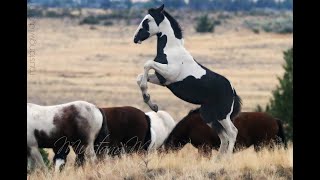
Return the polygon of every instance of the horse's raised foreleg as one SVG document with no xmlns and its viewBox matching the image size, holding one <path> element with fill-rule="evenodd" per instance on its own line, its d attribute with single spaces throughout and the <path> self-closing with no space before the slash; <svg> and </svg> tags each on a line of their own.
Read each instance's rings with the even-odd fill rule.
<svg viewBox="0 0 320 180">
<path fill-rule="evenodd" d="M 142 92 L 145 103 L 147 103 L 152 110 L 157 111 L 158 109 L 157 105 L 152 103 L 151 99 L 150 101 L 150 96 L 147 92 L 147 82 L 150 82 L 154 84 L 161 85 L 160 81 L 159 80 L 156 76 L 157 75 L 150 75 L 148 74 L 151 69 L 153 69 L 167 80 L 174 80 L 177 76 L 179 72 L 178 70 L 179 66 L 177 65 L 173 65 L 163 64 L 150 60 L 145 63 L 144 67 L 144 71 L 143 75 L 139 75 L 138 78 L 137 82 Z"/>
<path fill-rule="evenodd" d="M 141 75 L 138 75 L 137 79 L 137 83 L 139 86 L 141 90 L 142 95 L 145 103 L 149 105 L 148 106 L 154 111 L 157 112 L 158 110 L 158 106 L 152 102 L 149 94 L 147 91 L 147 86 L 141 86 L 142 82 L 144 78 L 144 74 L 139 74 Z M 151 80 L 147 77 L 147 81 Z M 146 75 L 148 76 L 150 75 Z M 160 85 L 160 82 L 159 83 Z"/>
</svg>

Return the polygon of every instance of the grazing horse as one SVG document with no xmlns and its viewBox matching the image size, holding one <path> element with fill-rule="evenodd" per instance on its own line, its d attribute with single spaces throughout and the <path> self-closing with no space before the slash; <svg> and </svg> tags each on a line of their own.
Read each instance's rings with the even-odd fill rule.
<svg viewBox="0 0 320 180">
<path fill-rule="evenodd" d="M 285 147 L 287 146 L 282 125 L 281 120 L 274 118 L 267 113 L 257 112 L 241 112 L 238 116 L 233 119 L 234 124 L 238 130 L 238 134 L 235 146 L 237 150 L 243 147 L 250 147 L 252 144 L 257 152 L 264 145 L 268 145 L 272 147 L 274 141 L 278 143 L 283 143 Z M 200 115 L 199 109 L 188 112 L 190 113 L 179 122 L 172 131 L 169 136 L 165 141 L 164 146 L 165 151 L 172 150 L 178 150 L 184 147 L 184 145 L 190 142 L 193 146 L 197 148 L 200 153 L 206 156 L 211 156 L 212 149 L 219 149 L 220 141 L 216 131 L 208 126 L 206 123 L 204 123 Z M 278 140 L 281 139 L 281 142 Z"/>
<path fill-rule="evenodd" d="M 154 111 L 158 111 L 158 106 L 151 101 L 150 96 L 147 91 L 147 82 L 167 87 L 174 95 L 183 100 L 193 104 L 201 105 L 200 112 L 202 119 L 211 126 L 215 128 L 222 143 L 219 149 L 219 155 L 226 153 L 231 154 L 235 143 L 238 131 L 236 127 L 232 123 L 231 119 L 241 111 L 241 99 L 238 95 L 228 79 L 221 75 L 210 70 L 197 62 L 185 48 L 181 29 L 178 23 L 169 13 L 164 10 L 164 5 L 158 8 L 152 8 L 148 10 L 148 14 L 142 20 L 134 35 L 134 43 L 139 43 L 155 35 L 157 36 L 157 54 L 154 60 L 147 61 L 144 65 L 144 73 L 137 76 L 137 83 L 140 87 L 144 101 Z M 155 69 L 155 74 L 148 74 L 151 69 Z"/>
<path fill-rule="evenodd" d="M 159 148 L 167 137 L 175 125 L 175 122 L 171 116 L 165 111 L 151 112 L 145 113 L 139 109 L 129 106 L 120 107 L 100 108 L 100 110 L 103 116 L 103 121 L 102 126 L 94 142 L 94 149 L 99 160 L 102 160 L 106 155 L 115 156 L 120 156 L 124 152 L 129 154 L 134 152 L 143 153 Z M 69 152 L 67 152 L 61 157 L 64 162 Z"/>
<path fill-rule="evenodd" d="M 124 107 L 119 107 L 101 108 L 102 112 L 105 117 L 102 127 L 96 140 L 95 141 L 95 150 L 99 160 L 107 154 L 113 156 L 120 156 L 124 149 L 125 153 L 142 152 L 147 151 L 150 144 L 151 138 L 150 127 L 151 129 L 150 117 L 141 110 L 134 107 L 128 106 L 122 106 Z"/>
<path fill-rule="evenodd" d="M 159 110 L 159 111 L 156 112 L 152 111 L 146 113 L 146 115 L 150 117 L 151 121 L 151 142 L 148 148 L 148 151 L 158 150 L 167 138 L 173 129 L 175 127 L 176 123 L 172 117 L 171 118 L 170 114 L 164 111 Z"/>
<path fill-rule="evenodd" d="M 69 145 L 71 145 L 76 154 L 82 158 L 76 161 L 77 165 L 82 165 L 84 162 L 84 156 L 88 159 L 95 160 L 96 156 L 94 152 L 94 141 L 102 125 L 103 119 L 102 115 L 97 107 L 90 103 L 83 101 L 76 101 L 52 106 L 42 106 L 30 103 L 27 103 L 27 157 L 31 163 L 31 169 L 36 167 L 45 168 L 45 165 L 38 148 L 52 148 L 55 154 L 54 159 L 54 163 L 56 166 L 56 170 L 66 163 L 64 155 L 70 152 Z"/>
<path fill-rule="evenodd" d="M 164 141 L 168 136 L 176 124 L 172 117 L 167 112 L 163 111 L 153 112 L 153 111 L 145 113 L 139 109 L 129 106 L 122 107 L 101 108 L 102 112 L 106 117 L 103 124 L 98 136 L 95 142 L 95 148 L 97 155 L 99 158 L 103 157 L 106 153 L 101 150 L 108 149 L 108 154 L 113 156 L 116 155 L 120 155 L 121 148 L 127 153 L 140 152 L 138 153 L 150 151 L 157 149 L 162 145 Z"/>
</svg>

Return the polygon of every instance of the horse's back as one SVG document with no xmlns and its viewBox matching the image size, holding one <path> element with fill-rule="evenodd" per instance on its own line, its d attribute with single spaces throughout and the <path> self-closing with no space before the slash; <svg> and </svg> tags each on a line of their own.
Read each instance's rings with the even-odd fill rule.
<svg viewBox="0 0 320 180">
<path fill-rule="evenodd" d="M 90 103 L 83 101 L 75 101 L 67 103 L 58 105 L 44 106 L 39 105 L 30 103 L 27 104 L 27 126 L 28 140 L 34 142 L 34 139 L 37 139 L 39 145 L 43 144 L 48 147 L 51 146 L 52 142 L 56 139 L 60 138 L 64 136 L 69 139 L 75 139 L 78 137 L 85 137 L 90 139 L 94 139 L 98 132 L 101 127 L 103 119 L 102 115 L 99 110 L 96 106 Z"/>
<path fill-rule="evenodd" d="M 239 132 L 238 137 L 238 142 L 241 143 L 248 144 L 248 145 L 252 143 L 258 143 L 271 140 L 271 139 L 275 138 L 278 132 L 278 127 L 276 119 L 267 113 L 261 112 L 242 112 L 234 119 L 234 123 L 237 128 L 238 128 Z"/>
<path fill-rule="evenodd" d="M 105 113 L 107 121 L 107 125 L 108 129 L 110 132 L 110 137 L 118 141 L 121 141 L 125 139 L 129 139 L 133 137 L 137 137 L 141 140 L 145 137 L 148 130 L 148 122 L 144 112 L 134 107 L 128 106 L 124 106 L 120 107 L 115 107 L 101 108 Z"/>
<path fill-rule="evenodd" d="M 153 136 L 155 136 L 157 138 L 151 137 L 152 140 L 154 140 L 154 148 L 159 148 L 163 143 L 175 126 L 176 124 L 170 114 L 164 111 L 159 110 L 158 112 L 151 111 L 146 113 L 144 113 L 150 117 L 151 127 L 151 128 L 154 133 L 150 135 Z"/>
<path fill-rule="evenodd" d="M 159 110 L 157 113 L 157 114 L 162 120 L 162 121 L 168 129 L 168 131 L 171 131 L 174 127 L 176 124 L 175 120 L 173 118 L 169 113 L 165 111 Z"/>
<path fill-rule="evenodd" d="M 126 126 L 131 124 L 135 125 L 140 124 L 138 125 L 145 124 L 146 121 L 144 112 L 134 107 L 128 106 L 122 106 L 120 107 L 116 107 L 100 108 L 105 112 L 108 124 L 109 126 L 109 124 L 112 126 L 117 124 L 120 125 L 126 125 Z"/>
</svg>

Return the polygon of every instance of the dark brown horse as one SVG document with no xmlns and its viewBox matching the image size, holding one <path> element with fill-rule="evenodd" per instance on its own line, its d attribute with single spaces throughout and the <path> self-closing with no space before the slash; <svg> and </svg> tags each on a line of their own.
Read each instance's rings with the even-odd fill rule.
<svg viewBox="0 0 320 180">
<path fill-rule="evenodd" d="M 233 119 L 233 124 L 237 127 L 238 131 L 236 142 L 235 149 L 240 149 L 244 147 L 249 147 L 254 144 L 254 148 L 257 152 L 264 145 L 272 146 L 274 141 L 278 143 L 282 143 L 286 146 L 286 142 L 281 121 L 273 117 L 266 113 L 258 112 L 242 112 Z M 164 144 L 165 150 L 177 150 L 181 149 L 184 145 L 190 142 L 193 146 L 197 148 L 200 153 L 206 156 L 211 156 L 212 149 L 218 150 L 220 144 L 220 140 L 215 130 L 207 125 L 202 119 L 198 109 L 189 112 L 189 114 L 180 121 L 172 131 L 166 140 Z"/>
<path fill-rule="evenodd" d="M 114 156 L 115 155 L 119 155 L 123 149 L 126 153 L 141 152 L 146 152 L 151 141 L 150 124 L 150 118 L 142 111 L 136 108 L 129 106 L 125 106 L 123 107 L 100 108 L 101 113 L 104 115 L 104 120 L 100 131 L 95 141 L 95 150 L 98 157 L 100 158 L 107 154 Z"/>
</svg>

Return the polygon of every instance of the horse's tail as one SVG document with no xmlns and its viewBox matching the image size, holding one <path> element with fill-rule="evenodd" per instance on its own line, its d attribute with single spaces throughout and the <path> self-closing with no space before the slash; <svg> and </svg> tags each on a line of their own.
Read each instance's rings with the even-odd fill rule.
<svg viewBox="0 0 320 180">
<path fill-rule="evenodd" d="M 277 137 L 281 139 L 280 142 L 277 143 L 282 143 L 286 149 L 287 147 L 287 142 L 285 137 L 283 125 L 280 119 L 276 118 L 276 120 L 278 125 L 279 131 L 278 129 Z"/>
<path fill-rule="evenodd" d="M 234 118 L 235 117 L 241 112 L 242 103 L 242 100 L 240 96 L 238 96 L 235 89 L 233 89 L 234 93 L 234 99 L 233 110 L 230 117 L 232 121 Z"/>
<path fill-rule="evenodd" d="M 143 149 L 147 151 L 149 146 L 150 146 L 151 142 L 151 124 L 150 120 L 151 121 L 149 116 L 145 114 L 145 117 L 147 122 L 147 126 L 148 126 L 144 141 L 143 148 Z"/>
</svg>

